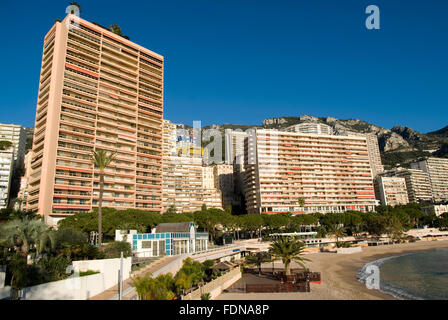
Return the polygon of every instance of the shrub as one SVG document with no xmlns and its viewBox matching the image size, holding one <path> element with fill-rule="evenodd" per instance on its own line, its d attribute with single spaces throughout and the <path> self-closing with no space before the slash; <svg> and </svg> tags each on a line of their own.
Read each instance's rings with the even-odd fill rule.
<svg viewBox="0 0 448 320">
<path fill-rule="evenodd" d="M 71 264 L 65 257 L 61 256 L 48 256 L 41 259 L 37 264 L 47 275 L 49 281 L 55 281 L 65 279 L 70 275 L 66 273 L 67 267 Z"/>
<path fill-rule="evenodd" d="M 79 277 L 87 276 L 100 273 L 99 271 L 89 270 L 85 270 L 87 271 L 79 272 Z"/>
<path fill-rule="evenodd" d="M 201 300 L 211 300 L 211 297 L 210 293 L 206 293 L 201 295 Z"/>
<path fill-rule="evenodd" d="M 106 258 L 120 258 L 121 254 L 121 252 L 123 252 L 123 256 L 124 258 L 132 256 L 132 251 L 130 243 L 123 241 L 116 241 L 106 245 L 104 249 L 104 253 Z"/>
</svg>

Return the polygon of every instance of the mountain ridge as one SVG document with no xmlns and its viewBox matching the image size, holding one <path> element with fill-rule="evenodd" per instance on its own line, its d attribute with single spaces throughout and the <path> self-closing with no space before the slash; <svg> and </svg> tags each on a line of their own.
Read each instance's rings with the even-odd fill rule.
<svg viewBox="0 0 448 320">
<path fill-rule="evenodd" d="M 424 134 L 406 126 L 399 126 L 397 125 L 390 129 L 384 128 L 359 119 L 340 119 L 333 117 L 316 117 L 308 115 L 302 115 L 298 117 L 274 117 L 263 120 L 261 125 L 249 125 L 227 124 L 218 125 L 214 124 L 203 128 L 211 128 L 223 131 L 226 129 L 240 129 L 245 130 L 253 127 L 271 129 L 281 129 L 296 124 L 306 122 L 320 123 L 328 125 L 332 127 L 336 134 L 343 134 L 372 133 L 377 135 L 383 163 L 387 169 L 397 165 L 408 166 L 410 162 L 419 158 L 427 156 L 444 157 L 448 157 L 448 126 L 435 131 Z"/>
</svg>

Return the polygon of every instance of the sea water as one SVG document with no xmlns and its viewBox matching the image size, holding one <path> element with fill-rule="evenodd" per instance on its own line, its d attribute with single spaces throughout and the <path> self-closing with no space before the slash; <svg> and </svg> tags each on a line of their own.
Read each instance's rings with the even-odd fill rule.
<svg viewBox="0 0 448 320">
<path fill-rule="evenodd" d="M 369 275 L 365 272 L 368 265 L 377 265 L 380 270 L 380 291 L 391 295 L 399 299 L 434 300 L 448 300 L 448 248 L 436 248 L 438 249 L 408 253 L 402 255 L 383 258 L 370 263 L 364 266 L 361 270 L 358 277 L 359 281 L 365 282 L 365 278 Z"/>
</svg>

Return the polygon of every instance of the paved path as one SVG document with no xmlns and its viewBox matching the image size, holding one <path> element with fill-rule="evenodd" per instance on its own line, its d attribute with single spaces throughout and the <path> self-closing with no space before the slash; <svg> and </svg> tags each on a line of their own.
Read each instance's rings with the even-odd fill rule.
<svg viewBox="0 0 448 320">
<path fill-rule="evenodd" d="M 129 278 L 123 282 L 123 300 L 128 300 L 132 299 L 135 295 L 132 285 L 132 277 L 139 276 L 143 276 L 148 273 L 153 273 L 177 259 L 178 257 L 164 256 L 145 267 L 139 270 L 132 273 L 130 278 Z M 93 297 L 89 298 L 89 300 L 118 300 L 119 285 L 118 284 Z"/>
<path fill-rule="evenodd" d="M 135 290 L 132 286 L 132 281 L 131 277 L 138 276 L 143 276 L 148 273 L 152 274 L 166 266 L 172 262 L 180 258 L 180 256 L 164 256 L 138 271 L 132 273 L 130 278 L 123 282 L 123 300 L 130 300 L 134 299 L 136 295 Z M 232 253 L 232 250 L 236 248 L 241 248 L 245 246 L 244 240 L 240 243 L 231 245 L 224 247 L 216 247 L 215 250 L 211 250 L 207 252 L 200 253 L 192 256 L 193 259 L 201 262 L 208 259 L 217 259 Z M 119 285 L 118 284 L 91 298 L 88 300 L 118 300 Z M 256 240 L 252 240 L 251 245 L 257 242 Z"/>
</svg>

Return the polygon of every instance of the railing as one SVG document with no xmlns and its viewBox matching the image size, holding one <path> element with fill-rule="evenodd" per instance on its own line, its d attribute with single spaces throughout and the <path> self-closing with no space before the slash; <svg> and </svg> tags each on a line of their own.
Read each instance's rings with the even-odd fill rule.
<svg viewBox="0 0 448 320">
<path fill-rule="evenodd" d="M 183 300 L 197 300 L 201 299 L 201 295 L 208 293 L 210 293 L 214 290 L 225 284 L 227 282 L 232 280 L 233 279 L 237 280 L 241 277 L 241 272 L 239 268 L 235 268 L 235 269 L 229 271 L 223 275 L 199 288 L 189 293 L 183 297 Z"/>
<path fill-rule="evenodd" d="M 309 282 L 304 282 L 302 283 L 296 283 L 292 284 L 288 283 L 270 284 L 246 284 L 245 289 L 245 293 L 265 293 L 270 292 L 268 293 L 291 292 L 310 292 L 310 287 Z"/>
</svg>

